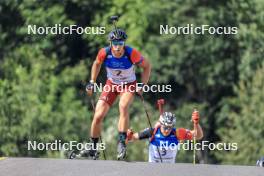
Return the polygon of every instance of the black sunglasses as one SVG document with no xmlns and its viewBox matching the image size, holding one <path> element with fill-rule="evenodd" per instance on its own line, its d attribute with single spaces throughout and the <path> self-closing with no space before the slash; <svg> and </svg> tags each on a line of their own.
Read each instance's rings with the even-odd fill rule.
<svg viewBox="0 0 264 176">
<path fill-rule="evenodd" d="M 170 130 L 174 127 L 165 126 L 162 126 L 163 129 L 166 130 Z"/>
</svg>

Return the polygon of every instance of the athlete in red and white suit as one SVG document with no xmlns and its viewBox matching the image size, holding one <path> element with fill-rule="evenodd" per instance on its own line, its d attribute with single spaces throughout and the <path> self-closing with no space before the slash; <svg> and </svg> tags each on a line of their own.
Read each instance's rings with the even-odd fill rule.
<svg viewBox="0 0 264 176">
<path fill-rule="evenodd" d="M 123 159 L 126 154 L 126 147 L 125 142 L 126 136 L 126 132 L 129 126 L 129 107 L 133 100 L 135 93 L 136 78 L 135 71 L 135 66 L 139 66 L 143 69 L 141 77 L 141 82 L 144 85 L 148 83 L 150 75 L 151 69 L 150 64 L 146 58 L 142 56 L 140 52 L 130 47 L 125 45 L 126 35 L 124 31 L 119 29 L 113 31 L 109 34 L 110 46 L 100 49 L 98 54 L 93 64 L 91 72 L 91 80 L 86 89 L 89 95 L 93 91 L 91 86 L 95 83 L 102 64 L 106 67 L 107 75 L 107 79 L 105 87 L 110 85 L 111 91 L 104 89 L 97 103 L 91 127 L 91 141 L 96 144 L 100 135 L 101 131 L 102 122 L 107 113 L 117 97 L 120 96 L 119 105 L 119 115 L 118 130 L 119 134 L 118 153 L 118 159 Z M 123 85 L 121 90 L 111 85 Z M 143 93 L 141 91 L 137 93 Z"/>
</svg>

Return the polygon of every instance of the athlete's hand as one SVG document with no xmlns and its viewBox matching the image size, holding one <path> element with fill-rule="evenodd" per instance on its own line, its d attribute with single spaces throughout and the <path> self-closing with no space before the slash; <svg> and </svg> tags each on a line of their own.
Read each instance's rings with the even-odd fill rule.
<svg viewBox="0 0 264 176">
<path fill-rule="evenodd" d="M 94 81 L 91 80 L 86 86 L 86 91 L 89 96 L 91 96 L 93 92 L 94 86 Z"/>
<path fill-rule="evenodd" d="M 135 138 L 132 136 L 134 135 L 134 131 L 132 129 L 128 129 L 127 131 L 127 135 L 126 142 L 127 143 Z"/>
<path fill-rule="evenodd" d="M 136 91 L 141 97 L 143 93 L 143 88 L 145 84 L 143 83 L 138 83 L 136 89 Z"/>
<path fill-rule="evenodd" d="M 192 120 L 195 125 L 197 125 L 199 122 L 199 117 L 200 119 L 199 114 L 199 113 L 196 109 L 192 114 Z"/>
</svg>

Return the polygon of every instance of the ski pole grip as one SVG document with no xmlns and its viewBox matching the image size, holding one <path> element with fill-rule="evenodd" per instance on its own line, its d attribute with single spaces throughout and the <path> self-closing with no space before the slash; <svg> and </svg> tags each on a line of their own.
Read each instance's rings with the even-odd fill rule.
<svg viewBox="0 0 264 176">
<path fill-rule="evenodd" d="M 117 19 L 120 17 L 116 16 L 111 16 L 110 19 L 111 22 L 115 22 L 119 20 Z"/>
<path fill-rule="evenodd" d="M 193 114 L 195 112 L 198 112 L 197 108 L 194 108 L 193 110 Z M 191 122 L 193 122 L 192 118 L 191 117 Z"/>
<path fill-rule="evenodd" d="M 195 138 L 197 135 L 197 130 L 198 126 L 193 120 L 194 133 Z M 198 108 L 194 108 L 193 113 L 195 112 L 199 113 L 197 109 Z"/>
<path fill-rule="evenodd" d="M 164 113 L 163 112 L 163 105 L 165 104 L 165 100 L 163 99 L 159 99 L 158 101 L 157 99 L 157 103 L 159 110 L 160 114 Z"/>
</svg>

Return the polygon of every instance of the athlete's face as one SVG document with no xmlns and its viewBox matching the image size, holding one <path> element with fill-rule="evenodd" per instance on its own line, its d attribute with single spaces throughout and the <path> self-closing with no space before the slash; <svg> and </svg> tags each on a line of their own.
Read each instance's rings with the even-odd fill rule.
<svg viewBox="0 0 264 176">
<path fill-rule="evenodd" d="M 164 136 L 167 136 L 171 133 L 172 127 L 170 127 L 162 125 L 161 127 L 161 131 Z"/>
<path fill-rule="evenodd" d="M 111 41 L 112 52 L 113 50 L 114 54 L 115 55 L 119 56 L 123 54 L 124 50 L 124 48 L 125 42 L 123 41 L 119 41 L 113 40 L 115 41 Z"/>
</svg>

